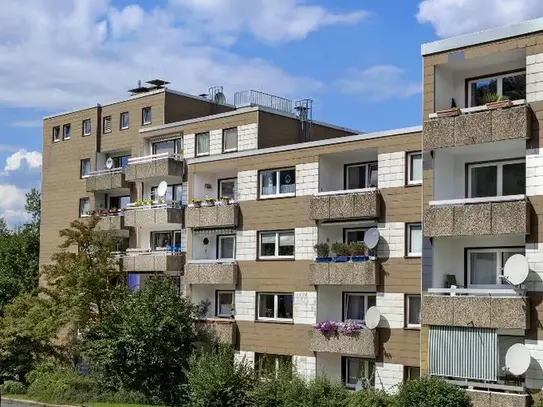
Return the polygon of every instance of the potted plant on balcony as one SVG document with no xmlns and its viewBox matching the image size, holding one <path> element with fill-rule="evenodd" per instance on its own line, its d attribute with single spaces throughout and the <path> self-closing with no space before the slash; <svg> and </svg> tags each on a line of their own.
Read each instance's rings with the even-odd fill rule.
<svg viewBox="0 0 543 407">
<path fill-rule="evenodd" d="M 331 261 L 332 260 L 329 256 L 330 250 L 328 243 L 324 242 L 322 243 L 318 243 L 314 245 L 314 249 L 317 255 L 316 259 L 314 260 L 318 263 L 327 263 Z"/>
<path fill-rule="evenodd" d="M 487 93 L 484 98 L 486 105 L 489 110 L 493 110 L 511 107 L 512 103 L 507 96 L 501 95 L 500 96 L 496 93 Z"/>
<path fill-rule="evenodd" d="M 196 198 L 192 198 L 191 200 L 191 204 L 189 206 L 193 207 L 194 208 L 200 208 L 201 206 L 202 201 L 201 200 Z"/>
<path fill-rule="evenodd" d="M 333 252 L 334 252 L 336 256 L 333 259 L 334 262 L 345 262 L 349 261 L 349 256 L 348 245 L 347 245 L 343 243 L 337 242 L 332 244 L 331 248 Z"/>
<path fill-rule="evenodd" d="M 206 195 L 206 197 L 202 203 L 202 206 L 211 207 L 211 206 L 215 206 L 215 199 L 211 197 L 207 197 Z"/>
<path fill-rule="evenodd" d="M 230 197 L 228 196 L 220 196 L 220 203 L 225 206 L 229 205 L 230 201 Z"/>
<path fill-rule="evenodd" d="M 361 262 L 366 261 L 370 258 L 369 257 L 365 255 L 366 249 L 364 244 L 360 242 L 352 242 L 348 244 L 349 252 L 350 256 L 351 254 L 351 260 L 354 262 Z"/>
</svg>

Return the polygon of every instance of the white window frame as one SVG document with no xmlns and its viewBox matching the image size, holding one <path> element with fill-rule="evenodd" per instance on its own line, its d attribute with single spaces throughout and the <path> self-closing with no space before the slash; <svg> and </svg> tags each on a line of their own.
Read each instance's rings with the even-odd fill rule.
<svg viewBox="0 0 543 407">
<path fill-rule="evenodd" d="M 375 297 L 375 304 L 376 302 L 376 294 L 374 293 L 364 293 L 348 292 L 344 292 L 343 295 L 344 306 L 343 307 L 343 321 L 347 321 L 350 318 L 347 318 L 348 314 L 348 297 L 363 297 L 364 299 L 364 314 L 367 314 L 366 313 L 369 308 L 368 304 L 369 302 L 369 298 L 370 296 Z M 354 319 L 350 319 L 351 320 L 356 321 L 362 321 L 360 320 Z"/>
<path fill-rule="evenodd" d="M 237 127 L 230 127 L 232 128 L 223 129 L 222 132 L 222 152 L 225 153 L 238 151 L 239 137 L 239 131 Z M 225 132 L 230 130 L 234 130 L 235 128 L 236 132 L 236 147 L 234 148 L 226 149 L 226 141 Z"/>
<path fill-rule="evenodd" d="M 267 260 L 278 259 L 294 259 L 295 255 L 295 242 L 296 244 L 295 235 L 295 230 L 289 230 L 287 231 L 267 231 L 259 232 L 259 236 L 258 241 L 259 241 L 259 245 L 258 249 L 259 259 Z M 286 233 L 294 235 L 294 251 L 293 255 L 281 256 L 279 254 L 279 244 L 280 238 L 279 238 L 281 234 L 288 234 Z M 271 256 L 262 255 L 262 234 L 275 234 L 275 255 Z"/>
<path fill-rule="evenodd" d="M 69 124 L 64 124 L 62 130 L 63 140 L 70 140 L 71 138 L 71 123 Z M 68 129 L 68 132 L 66 132 L 66 129 Z"/>
<path fill-rule="evenodd" d="M 112 131 L 112 117 L 110 114 L 109 116 L 105 116 L 102 121 L 102 131 L 104 134 L 111 133 Z M 106 124 L 107 122 L 109 125 L 109 129 L 107 129 Z"/>
<path fill-rule="evenodd" d="M 497 93 L 500 97 L 503 93 L 503 79 L 507 77 L 511 77 L 520 75 L 525 74 L 526 76 L 526 70 L 520 70 L 518 71 L 510 72 L 506 74 L 498 75 L 490 75 L 486 77 L 482 77 L 468 81 L 468 108 L 476 106 L 471 106 L 472 98 L 472 84 L 478 82 L 488 80 L 497 79 Z"/>
<path fill-rule="evenodd" d="M 472 168 L 491 167 L 497 167 L 497 196 L 503 196 L 503 167 L 506 165 L 523 163 L 526 167 L 526 160 L 521 158 L 520 159 L 516 159 L 500 161 L 495 162 L 479 163 L 468 164 L 468 198 L 472 198 Z"/>
<path fill-rule="evenodd" d="M 130 122 L 129 112 L 122 112 L 120 115 L 120 129 L 123 130 L 129 129 L 129 120 Z M 123 117 L 127 117 L 127 122 L 126 126 L 123 125 Z"/>
<path fill-rule="evenodd" d="M 421 164 L 420 163 L 421 167 L 422 167 L 422 159 L 423 159 L 421 150 L 417 152 L 411 152 L 407 154 L 407 185 L 418 185 L 422 184 L 422 178 L 419 180 L 415 180 L 411 179 L 413 166 L 413 158 L 416 156 L 420 156 Z M 422 168 L 421 169 L 421 178 L 422 176 Z"/>
<path fill-rule="evenodd" d="M 467 261 L 466 259 L 467 267 L 467 278 L 466 285 L 467 287 L 488 289 L 505 288 L 510 287 L 506 280 L 499 277 L 504 274 L 503 273 L 504 264 L 502 264 L 503 254 L 505 252 L 511 252 L 525 255 L 525 248 L 521 246 L 515 247 L 485 248 L 467 249 Z M 497 258 L 496 267 L 496 283 L 492 285 L 484 284 L 471 284 L 471 271 L 472 273 L 471 256 L 472 253 L 495 253 Z"/>
<path fill-rule="evenodd" d="M 366 172 L 365 187 L 354 188 L 356 189 L 360 189 L 373 188 L 370 185 L 371 182 L 370 171 L 371 166 L 377 165 L 377 173 L 379 169 L 377 161 L 370 161 L 372 162 L 360 163 L 346 164 L 344 168 L 345 174 L 345 181 L 344 190 L 352 190 L 348 188 L 349 184 L 349 169 L 351 168 L 366 167 Z M 373 186 L 377 187 L 378 185 Z"/>
<path fill-rule="evenodd" d="M 54 126 L 52 129 L 52 139 L 53 143 L 60 142 L 61 138 L 61 127 L 59 126 Z M 56 134 L 55 136 L 55 132 L 57 132 Z"/>
<path fill-rule="evenodd" d="M 374 361 L 368 359 L 356 357 L 350 357 L 344 356 L 344 369 L 343 373 L 344 381 L 344 386 L 349 389 L 355 389 L 356 384 L 352 384 L 348 382 L 349 380 L 349 360 L 356 360 L 364 364 L 365 378 L 371 381 L 371 376 L 372 372 L 370 372 L 370 364 L 373 364 L 375 370 L 376 365 Z"/>
<path fill-rule="evenodd" d="M 220 179 L 219 182 L 218 199 L 220 199 L 220 197 L 224 195 L 223 192 L 223 183 L 230 182 L 234 182 L 234 196 L 230 199 L 236 199 L 237 189 L 237 178 L 228 178 L 224 179 Z"/>
<path fill-rule="evenodd" d="M 256 303 L 257 308 L 256 312 L 257 320 L 266 321 L 271 321 L 292 322 L 294 317 L 290 318 L 278 318 L 278 296 L 282 295 L 287 297 L 288 295 L 292 296 L 292 314 L 294 314 L 294 293 L 270 293 L 264 292 L 257 294 L 257 305 Z M 261 317 L 259 316 L 261 296 L 263 295 L 270 296 L 274 295 L 274 317 Z"/>
<path fill-rule="evenodd" d="M 91 160 L 89 159 L 82 159 L 80 163 L 80 178 L 83 179 L 88 178 L 90 174 L 91 170 Z M 89 164 L 89 174 L 84 175 L 83 172 L 83 168 L 84 168 L 83 164 L 84 162 L 88 162 Z"/>
<path fill-rule="evenodd" d="M 79 203 L 79 217 L 85 217 L 89 216 L 88 212 L 87 213 L 83 213 L 83 206 L 84 208 L 83 202 L 85 202 L 85 200 L 88 204 L 88 211 L 91 211 L 90 210 L 90 198 L 86 197 L 84 198 L 80 198 Z"/>
<path fill-rule="evenodd" d="M 415 297 L 419 299 L 420 303 L 419 311 L 421 312 L 422 306 L 422 299 L 420 295 L 406 295 L 406 326 L 409 328 L 420 328 L 422 324 L 418 323 L 410 323 L 409 319 L 410 315 L 411 298 Z"/>
<path fill-rule="evenodd" d="M 232 295 L 232 305 L 235 310 L 235 291 L 233 290 L 218 290 L 216 293 L 216 307 L 215 314 L 217 317 L 228 318 L 232 317 L 234 314 L 234 310 L 233 310 L 228 314 L 222 314 L 220 311 L 220 303 L 219 299 L 221 294 L 227 294 Z"/>
<path fill-rule="evenodd" d="M 90 136 L 91 134 L 92 129 L 91 126 L 91 119 L 85 119 L 82 124 L 83 130 L 83 136 Z M 88 130 L 87 132 L 86 128 L 85 128 L 88 123 Z"/>
<path fill-rule="evenodd" d="M 236 256 L 236 235 L 219 235 L 218 237 L 217 252 L 217 259 L 220 260 L 235 260 Z M 233 241 L 233 257 L 222 257 L 222 241 L 227 239 L 232 239 Z"/>
<path fill-rule="evenodd" d="M 424 238 L 422 234 L 422 223 L 408 223 L 406 227 L 406 239 L 407 243 L 406 246 L 406 257 L 422 257 L 422 250 L 423 242 L 421 242 L 421 252 L 411 252 L 411 247 L 412 235 L 411 231 L 414 226 L 416 226 L 420 227 L 421 231 L 421 239 L 423 240 Z"/>
<path fill-rule="evenodd" d="M 211 145 L 211 137 L 210 132 L 201 132 L 203 133 L 199 133 L 195 134 L 195 139 L 194 137 L 195 143 L 195 148 L 196 156 L 206 156 L 210 155 Z M 209 149 L 207 152 L 200 152 L 198 146 L 198 138 L 204 136 L 207 135 L 208 139 L 208 143 Z"/>
<path fill-rule="evenodd" d="M 173 153 L 176 154 L 182 154 L 183 150 L 183 142 L 182 138 L 171 138 L 173 139 L 169 139 L 160 141 L 152 142 L 151 145 L 151 149 L 152 155 L 156 155 L 157 154 L 156 149 L 156 145 L 158 144 L 170 142 L 174 141 L 174 146 Z"/>
<path fill-rule="evenodd" d="M 149 106 L 142 108 L 142 125 L 147 125 L 152 123 L 152 108 Z M 150 116 L 150 120 L 146 120 L 146 112 L 149 112 Z"/>
<path fill-rule="evenodd" d="M 296 197 L 296 167 L 285 167 L 285 168 L 265 170 L 261 170 L 259 176 L 260 185 L 259 188 L 259 199 L 268 199 L 290 197 Z M 294 192 L 284 193 L 280 193 L 280 175 L 281 171 L 288 171 L 294 170 L 295 177 L 294 184 Z M 263 189 L 264 186 L 263 181 L 263 177 L 265 172 L 275 172 L 276 180 L 276 189 L 275 194 L 263 195 Z"/>
</svg>

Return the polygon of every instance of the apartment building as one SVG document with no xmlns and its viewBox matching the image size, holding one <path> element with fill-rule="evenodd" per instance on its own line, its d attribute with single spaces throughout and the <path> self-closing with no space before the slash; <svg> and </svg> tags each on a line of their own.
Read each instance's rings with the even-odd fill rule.
<svg viewBox="0 0 543 407">
<path fill-rule="evenodd" d="M 423 228 L 422 289 L 421 372 L 448 378 L 469 389 L 477 406 L 529 406 L 529 393 L 539 393 L 543 386 L 543 339 L 540 320 L 543 287 L 541 278 L 542 268 L 543 155 L 541 151 L 543 98 L 543 19 L 422 45 L 424 65 L 423 186 Z M 513 256 L 521 260 L 513 271 L 504 266 Z M 508 351 L 520 365 L 516 373 L 506 358 Z M 507 100 L 499 102 L 499 96 L 505 96 Z"/>
</svg>

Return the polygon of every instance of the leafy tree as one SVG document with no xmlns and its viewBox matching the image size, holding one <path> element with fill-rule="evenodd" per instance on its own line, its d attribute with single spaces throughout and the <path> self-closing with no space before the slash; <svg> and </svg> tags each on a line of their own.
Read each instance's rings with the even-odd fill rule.
<svg viewBox="0 0 543 407">
<path fill-rule="evenodd" d="M 90 370 L 99 376 L 105 385 L 129 391 L 141 391 L 151 402 L 172 405 L 179 405 L 185 380 L 186 370 L 196 337 L 192 315 L 193 307 L 189 300 L 179 296 L 177 290 L 169 277 L 158 276 L 149 280 L 146 285 L 131 296 L 126 287 L 116 290 L 113 300 L 104 307 L 99 324 L 92 325 L 84 335 L 84 340 L 81 347 L 83 357 Z"/>
<path fill-rule="evenodd" d="M 422 377 L 414 380 L 409 380 L 401 384 L 398 392 L 394 399 L 392 406 L 397 407 L 417 406 L 420 407 L 433 407 L 437 406 L 444 407 L 468 407 L 472 406 L 472 402 L 466 391 L 456 386 L 441 379 L 432 377 Z"/>
<path fill-rule="evenodd" d="M 370 389 L 368 390 L 359 391 L 352 394 L 348 403 L 346 407 L 387 407 L 391 406 L 393 398 L 381 390 Z"/>
<path fill-rule="evenodd" d="M 30 224 L 33 228 L 39 231 L 40 224 L 41 218 L 41 193 L 36 189 L 32 187 L 31 191 L 26 194 L 26 201 L 25 208 L 26 212 L 30 214 L 32 220 Z"/>
<path fill-rule="evenodd" d="M 9 234 L 10 232 L 7 223 L 3 217 L 0 217 L 0 236 L 5 236 Z"/>
</svg>

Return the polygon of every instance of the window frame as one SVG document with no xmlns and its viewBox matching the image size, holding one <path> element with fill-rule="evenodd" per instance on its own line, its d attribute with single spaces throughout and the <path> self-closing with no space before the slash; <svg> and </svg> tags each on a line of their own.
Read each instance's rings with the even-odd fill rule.
<svg viewBox="0 0 543 407">
<path fill-rule="evenodd" d="M 411 380 L 412 378 L 412 369 L 417 369 L 419 372 L 418 376 L 415 379 L 421 376 L 420 373 L 420 367 L 416 366 L 404 366 L 404 381 Z"/>
<path fill-rule="evenodd" d="M 364 297 L 364 315 L 370 307 L 368 306 L 369 300 L 371 296 L 375 297 L 375 304 L 377 297 L 375 293 L 363 292 L 353 292 L 347 291 L 349 292 L 342 292 L 342 322 L 349 320 L 362 322 L 361 320 L 355 319 L 347 319 L 348 311 L 348 300 L 347 302 L 349 296 Z"/>
<path fill-rule="evenodd" d="M 180 184 L 168 184 L 168 188 L 172 187 L 172 199 L 171 201 L 165 200 L 164 198 L 160 198 L 156 196 L 156 192 L 158 189 L 158 185 L 151 186 L 150 191 L 150 199 L 153 199 L 154 201 L 158 201 L 159 199 L 164 199 L 165 202 L 166 203 L 170 202 L 175 203 L 182 203 L 183 201 L 183 185 L 182 183 Z M 180 191 L 181 196 L 178 197 L 177 191 Z"/>
<path fill-rule="evenodd" d="M 222 153 L 227 153 L 234 152 L 238 151 L 239 137 L 239 132 L 238 127 L 230 127 L 232 128 L 227 128 L 222 130 Z M 236 147 L 234 148 L 226 149 L 226 140 L 225 133 L 228 131 L 232 131 L 235 130 L 236 132 Z"/>
<path fill-rule="evenodd" d="M 127 111 L 120 113 L 120 121 L 119 126 L 120 124 L 120 130 L 124 130 L 129 129 L 130 125 L 129 126 L 130 119 L 129 112 Z M 123 117 L 127 117 L 127 123 L 126 127 L 124 126 L 123 125 Z"/>
<path fill-rule="evenodd" d="M 92 131 L 91 124 L 91 119 L 86 119 L 82 121 L 82 136 L 85 137 L 90 136 Z M 85 130 L 86 124 L 88 124 L 88 132 L 86 132 L 86 128 Z"/>
<path fill-rule="evenodd" d="M 169 246 L 176 247 L 175 245 L 176 235 L 180 236 L 180 248 L 182 245 L 182 234 L 180 230 L 159 230 L 155 231 L 151 231 L 150 234 L 150 247 L 153 252 L 157 251 L 166 251 L 168 247 L 168 246 L 162 247 L 159 248 L 159 250 L 155 247 L 154 242 L 154 236 L 157 234 L 169 234 L 170 236 L 170 244 Z"/>
<path fill-rule="evenodd" d="M 234 317 L 235 307 L 235 290 L 216 290 L 215 297 L 215 316 L 219 318 L 232 318 Z M 231 312 L 230 314 L 224 314 L 220 313 L 220 305 L 219 298 L 221 294 L 231 294 L 233 299 L 232 304 L 234 308 Z"/>
<path fill-rule="evenodd" d="M 61 126 L 59 125 L 57 126 L 53 126 L 52 129 L 52 142 L 55 143 L 60 142 L 61 140 Z M 56 137 L 55 136 L 55 132 L 57 132 Z"/>
<path fill-rule="evenodd" d="M 259 171 L 259 178 L 258 198 L 262 200 L 267 199 L 283 198 L 296 197 L 296 166 L 293 167 L 287 167 L 275 169 L 267 169 Z M 291 185 L 294 185 L 294 192 L 280 193 L 280 177 L 281 171 L 291 171 L 294 170 L 294 183 Z M 275 172 L 276 182 L 276 187 L 275 194 L 263 195 L 263 175 L 267 172 Z"/>
<path fill-rule="evenodd" d="M 378 186 L 378 181 L 376 186 L 371 186 L 371 180 L 369 168 L 373 165 L 377 165 L 377 174 L 379 169 L 378 161 L 367 161 L 369 162 L 350 163 L 344 165 L 344 185 L 343 190 L 347 191 L 352 190 L 375 188 L 379 187 Z M 357 167 L 366 167 L 366 180 L 365 178 L 366 187 L 362 188 L 348 189 L 349 181 L 349 169 Z"/>
<path fill-rule="evenodd" d="M 88 197 L 83 197 L 79 199 L 79 218 L 87 217 L 89 216 L 90 206 L 90 198 Z M 83 213 L 83 202 L 86 202 L 84 201 L 88 202 L 88 210 L 86 214 Z"/>
<path fill-rule="evenodd" d="M 503 252 L 519 252 L 515 254 L 521 254 L 525 255 L 527 249 L 523 246 L 504 246 L 502 247 L 479 247 L 465 248 L 465 286 L 468 288 L 480 288 L 485 289 L 508 288 L 512 286 L 503 279 L 498 278 L 503 274 L 503 268 L 505 264 L 501 264 L 503 259 Z M 471 284 L 471 273 L 472 269 L 470 253 L 496 253 L 497 257 L 496 268 L 496 284 L 492 285 L 486 284 Z M 501 284 L 503 280 L 505 283 Z"/>
<path fill-rule="evenodd" d="M 422 151 L 414 151 L 406 153 L 406 181 L 407 179 L 406 185 L 421 185 L 423 181 L 422 177 L 423 175 L 422 166 L 423 168 L 423 155 Z M 412 180 L 413 158 L 416 156 L 420 156 L 421 164 L 421 180 Z"/>
<path fill-rule="evenodd" d="M 71 123 L 67 124 L 64 124 L 62 127 L 62 136 L 63 140 L 70 140 L 71 138 Z M 69 131 L 66 131 L 67 130 Z"/>
<path fill-rule="evenodd" d="M 422 222 L 413 222 L 411 223 L 406 223 L 405 236 L 405 257 L 414 258 L 418 258 L 422 257 L 423 243 L 424 238 L 422 230 Z M 411 231 L 414 226 L 420 227 L 421 233 L 421 252 L 411 252 L 411 244 L 412 240 Z"/>
<path fill-rule="evenodd" d="M 523 73 L 527 75 L 527 69 L 521 69 L 515 70 L 502 72 L 481 76 L 470 78 L 466 78 L 465 83 L 466 91 L 466 95 L 465 106 L 468 108 L 477 107 L 471 105 L 472 97 L 472 83 L 484 80 L 488 80 L 497 79 L 497 92 L 498 96 L 503 95 L 503 78 L 509 77 L 516 76 Z"/>
<path fill-rule="evenodd" d="M 110 115 L 106 116 L 104 116 L 102 120 L 102 132 L 103 134 L 107 134 L 112 132 L 112 116 Z M 106 123 L 107 122 L 109 122 L 109 130 L 107 130 Z"/>
<path fill-rule="evenodd" d="M 217 199 L 221 199 L 219 198 L 224 195 L 223 192 L 222 186 L 223 182 L 229 182 L 233 181 L 234 183 L 234 196 L 230 198 L 234 200 L 236 199 L 237 185 L 237 177 L 234 177 L 230 178 L 218 179 L 218 186 L 217 190 L 218 192 Z"/>
<path fill-rule="evenodd" d="M 195 152 L 197 157 L 205 156 L 209 156 L 210 155 L 211 145 L 211 139 L 210 132 L 202 132 L 200 133 L 196 133 L 195 136 Z M 210 146 L 209 147 L 208 151 L 203 153 L 198 151 L 198 141 L 199 137 L 206 136 L 206 134 L 209 140 L 208 145 Z"/>
<path fill-rule="evenodd" d="M 345 388 L 353 390 L 356 388 L 356 384 L 348 383 L 349 377 L 349 360 L 355 360 L 364 363 L 364 370 L 365 374 L 364 378 L 368 379 L 372 387 L 376 386 L 375 385 L 374 381 L 374 372 L 376 367 L 376 363 L 374 360 L 358 357 L 345 356 L 341 356 L 341 371 L 342 381 Z"/>
<path fill-rule="evenodd" d="M 254 363 L 254 370 L 257 375 L 257 377 L 262 378 L 266 376 L 265 372 L 262 372 L 260 366 L 259 367 L 260 358 L 265 357 L 274 357 L 274 375 L 278 374 L 280 367 L 281 359 L 289 359 L 288 362 L 293 367 L 293 355 L 285 355 L 271 354 L 259 352 L 255 352 Z"/>
<path fill-rule="evenodd" d="M 262 231 L 258 232 L 258 260 L 293 260 L 295 257 L 295 250 L 296 246 L 295 231 L 293 228 L 288 230 L 274 231 Z M 279 255 L 279 247 L 280 235 L 283 233 L 288 233 L 294 235 L 293 254 L 291 255 L 283 256 Z M 275 255 L 271 256 L 262 256 L 262 234 L 271 234 L 273 233 L 275 234 Z"/>
<path fill-rule="evenodd" d="M 474 162 L 466 164 L 466 198 L 472 198 L 472 168 L 492 167 L 497 166 L 497 193 L 495 197 L 503 197 L 503 169 L 504 165 L 516 164 L 523 163 L 526 169 L 526 158 L 513 158 L 511 159 L 500 160 L 481 162 Z M 492 198 L 495 196 L 490 196 L 488 197 L 480 197 L 483 198 Z M 526 192 L 526 186 L 525 188 L 524 195 Z"/>
<path fill-rule="evenodd" d="M 257 292 L 256 311 L 256 321 L 282 322 L 288 322 L 292 323 L 294 319 L 294 293 L 270 292 Z M 282 318 L 278 317 L 278 303 L 279 305 L 278 296 L 292 296 L 292 318 Z M 261 295 L 274 296 L 274 317 L 262 317 L 259 315 Z"/>
<path fill-rule="evenodd" d="M 147 106 L 142 108 L 142 126 L 152 124 L 152 108 L 151 106 Z M 145 113 L 148 112 L 149 112 L 150 118 L 147 122 L 146 118 Z"/>
<path fill-rule="evenodd" d="M 91 167 L 91 160 L 90 158 L 80 159 L 80 179 L 85 179 L 89 177 L 92 170 Z M 89 164 L 89 174 L 85 175 L 83 173 L 83 168 L 84 168 L 83 164 L 85 163 L 88 162 Z"/>
<path fill-rule="evenodd" d="M 235 261 L 236 257 L 236 235 L 234 234 L 227 234 L 223 235 L 217 235 L 216 255 L 216 259 L 218 260 L 222 260 Z M 222 252 L 221 248 L 221 244 L 223 239 L 233 239 L 233 257 L 229 258 L 223 257 L 221 257 Z"/>
<path fill-rule="evenodd" d="M 420 303 L 419 308 L 419 312 L 421 312 L 422 308 L 422 300 L 421 295 L 415 294 L 406 294 L 405 297 L 405 326 L 408 328 L 416 328 L 420 329 L 421 327 L 421 323 L 411 323 L 409 320 L 410 316 L 410 312 L 411 298 L 414 297 L 418 298 Z M 419 318 L 420 320 L 420 315 Z"/>
<path fill-rule="evenodd" d="M 156 155 L 156 145 L 162 143 L 172 142 L 173 140 L 174 145 L 174 149 L 173 154 L 182 154 L 183 150 L 183 141 L 182 137 L 178 137 L 174 138 L 160 141 L 156 141 L 151 143 L 151 149 L 152 155 Z"/>
</svg>

